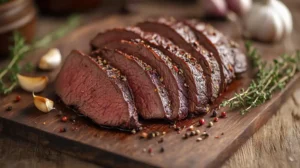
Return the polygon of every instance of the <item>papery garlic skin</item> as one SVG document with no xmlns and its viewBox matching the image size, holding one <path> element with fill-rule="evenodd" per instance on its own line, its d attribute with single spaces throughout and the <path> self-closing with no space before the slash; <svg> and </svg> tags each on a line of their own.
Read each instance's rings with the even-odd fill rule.
<svg viewBox="0 0 300 168">
<path fill-rule="evenodd" d="M 204 14 L 208 16 L 219 17 L 226 17 L 228 12 L 228 9 L 225 0 L 202 0 L 199 2 L 201 2 L 200 4 L 203 8 Z"/>
<path fill-rule="evenodd" d="M 49 50 L 45 55 L 41 57 L 39 64 L 39 68 L 43 70 L 52 70 L 58 67 L 61 63 L 62 58 L 60 57 L 62 57 L 60 52 L 57 48 L 53 48 Z"/>
<path fill-rule="evenodd" d="M 39 92 L 43 91 L 46 87 L 48 83 L 49 80 L 47 76 L 35 77 L 31 77 L 25 76 L 18 74 L 17 75 L 17 76 L 20 87 L 26 91 L 31 92 Z"/>
<path fill-rule="evenodd" d="M 244 14 L 248 13 L 252 6 L 252 0 L 226 0 L 228 8 L 229 9 L 238 15 L 241 16 L 246 15 Z"/>
<path fill-rule="evenodd" d="M 269 0 L 264 3 L 254 3 L 253 7 L 244 19 L 245 36 L 251 38 L 265 42 L 275 42 L 281 40 L 292 32 L 292 17 L 290 13 L 286 7 L 282 3 L 277 0 Z"/>
<path fill-rule="evenodd" d="M 47 113 L 54 109 L 54 102 L 51 100 L 47 98 L 39 96 L 36 96 L 33 92 L 33 99 L 35 107 L 41 111 L 45 113 Z"/>
</svg>

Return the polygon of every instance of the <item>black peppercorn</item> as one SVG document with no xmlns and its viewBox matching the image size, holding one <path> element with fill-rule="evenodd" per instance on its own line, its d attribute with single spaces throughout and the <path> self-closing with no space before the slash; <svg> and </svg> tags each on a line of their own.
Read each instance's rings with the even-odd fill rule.
<svg viewBox="0 0 300 168">
<path fill-rule="evenodd" d="M 12 106 L 8 106 L 6 109 L 6 111 L 11 111 L 12 110 Z"/>
<path fill-rule="evenodd" d="M 212 113 L 211 117 L 214 118 L 212 117 L 217 117 L 218 113 L 217 110 L 214 109 L 212 112 Z"/>
</svg>

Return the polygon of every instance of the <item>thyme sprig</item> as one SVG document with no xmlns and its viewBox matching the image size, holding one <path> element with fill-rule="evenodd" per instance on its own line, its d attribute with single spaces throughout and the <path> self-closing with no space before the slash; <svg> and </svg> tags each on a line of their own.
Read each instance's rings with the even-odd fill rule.
<svg viewBox="0 0 300 168">
<path fill-rule="evenodd" d="M 7 94 L 11 92 L 17 85 L 18 84 L 17 77 L 17 73 L 19 73 L 21 69 L 19 63 L 24 57 L 27 53 L 36 49 L 48 46 L 50 43 L 59 38 L 60 38 L 79 25 L 80 21 L 80 17 L 76 15 L 69 17 L 67 23 L 51 33 L 36 41 L 31 44 L 26 44 L 24 37 L 18 32 L 14 32 L 13 37 L 13 42 L 14 46 L 10 47 L 10 52 L 11 60 L 7 66 L 3 69 L 0 70 L 0 93 L 3 94 Z M 4 82 L 4 77 L 9 77 L 9 82 Z"/>
<path fill-rule="evenodd" d="M 296 72 L 300 71 L 300 52 L 298 51 L 292 55 L 285 54 L 281 56 L 277 59 L 275 59 L 269 64 L 263 60 L 261 56 L 258 52 L 256 48 L 255 49 L 249 41 L 246 44 L 247 53 L 252 63 L 253 68 L 257 70 L 255 77 L 251 82 L 249 87 L 246 89 L 241 89 L 240 93 L 235 93 L 234 97 L 231 98 L 222 102 L 221 106 L 228 106 L 232 109 L 236 109 L 238 108 L 242 109 L 241 114 L 243 115 L 248 112 L 251 108 L 256 107 L 264 103 L 272 97 L 272 95 L 275 91 L 283 89 L 291 78 L 295 75 Z"/>
</svg>

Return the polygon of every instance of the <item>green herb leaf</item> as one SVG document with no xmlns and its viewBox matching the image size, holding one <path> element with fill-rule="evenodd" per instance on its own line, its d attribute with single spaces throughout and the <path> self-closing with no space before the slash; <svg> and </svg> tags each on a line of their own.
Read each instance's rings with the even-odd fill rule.
<svg viewBox="0 0 300 168">
<path fill-rule="evenodd" d="M 267 64 L 267 62 L 262 60 L 256 48 L 254 48 L 250 42 L 246 42 L 245 46 L 247 50 L 247 54 L 251 61 L 252 65 L 257 71 L 255 78 L 251 82 L 249 86 L 246 90 L 242 89 L 240 93 L 235 93 L 234 97 L 228 100 L 223 101 L 220 106 L 228 106 L 232 109 L 237 109 L 237 108 L 241 109 L 241 114 L 243 115 L 247 113 L 250 109 L 264 103 L 271 98 L 272 95 L 275 91 L 284 89 L 288 81 L 293 77 L 296 72 L 300 70 L 300 52 L 298 51 L 293 55 L 289 55 L 285 54 L 281 56 L 277 59 L 274 59 L 272 63 Z"/>
</svg>

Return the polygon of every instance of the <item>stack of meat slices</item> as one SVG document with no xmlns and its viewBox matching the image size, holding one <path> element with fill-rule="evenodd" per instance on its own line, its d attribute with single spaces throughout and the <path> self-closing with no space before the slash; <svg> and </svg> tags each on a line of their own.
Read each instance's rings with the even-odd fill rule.
<svg viewBox="0 0 300 168">
<path fill-rule="evenodd" d="M 243 73 L 246 69 L 246 58 L 234 42 L 230 40 L 210 25 L 193 20 L 183 20 L 179 21 L 172 18 L 161 18 L 138 23 L 135 27 L 117 28 L 99 34 L 90 42 L 93 50 L 88 56 L 78 51 L 72 51 L 58 76 L 56 83 L 56 91 L 66 105 L 76 106 L 77 110 L 101 125 L 132 129 L 140 127 L 138 116 L 147 119 L 166 119 L 170 121 L 185 119 L 189 115 L 195 115 L 201 113 L 206 113 L 210 111 L 210 105 L 222 93 L 235 77 L 236 73 Z"/>
</svg>

